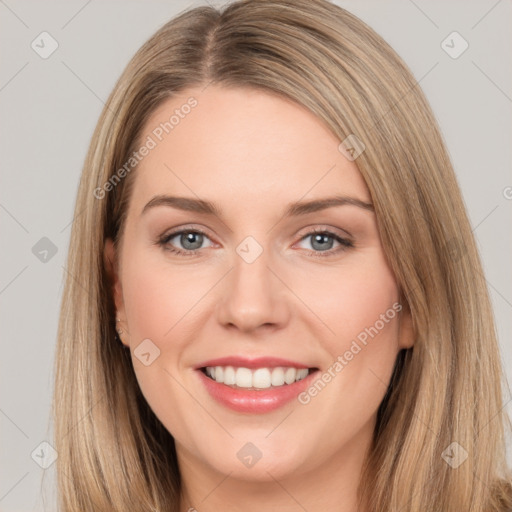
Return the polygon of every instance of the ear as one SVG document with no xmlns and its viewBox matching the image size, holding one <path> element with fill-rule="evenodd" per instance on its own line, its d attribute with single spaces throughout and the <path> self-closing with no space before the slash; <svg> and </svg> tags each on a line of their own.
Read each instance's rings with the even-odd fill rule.
<svg viewBox="0 0 512 512">
<path fill-rule="evenodd" d="M 109 288 L 111 291 L 115 306 L 116 311 L 116 329 L 121 329 L 122 333 L 119 337 L 124 345 L 128 346 L 127 339 L 126 319 L 121 282 L 119 276 L 119 256 L 116 252 L 112 239 L 106 238 L 103 256 L 105 268 L 109 282 Z M 117 323 L 117 319 L 121 320 Z"/>
<path fill-rule="evenodd" d="M 414 345 L 415 335 L 411 311 L 407 302 L 404 298 L 401 303 L 402 305 L 402 309 L 399 313 L 399 325 L 398 342 L 400 349 L 406 349 L 410 348 Z"/>
</svg>

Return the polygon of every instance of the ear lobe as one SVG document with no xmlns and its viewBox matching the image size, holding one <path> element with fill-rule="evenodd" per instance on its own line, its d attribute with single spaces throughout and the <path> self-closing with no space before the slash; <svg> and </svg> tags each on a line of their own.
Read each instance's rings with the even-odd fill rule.
<svg viewBox="0 0 512 512">
<path fill-rule="evenodd" d="M 103 255 L 105 269 L 109 280 L 109 287 L 112 291 L 112 295 L 118 315 L 124 317 L 124 306 L 122 296 L 122 289 L 119 277 L 119 259 L 114 246 L 112 239 L 106 238 Z"/>
</svg>

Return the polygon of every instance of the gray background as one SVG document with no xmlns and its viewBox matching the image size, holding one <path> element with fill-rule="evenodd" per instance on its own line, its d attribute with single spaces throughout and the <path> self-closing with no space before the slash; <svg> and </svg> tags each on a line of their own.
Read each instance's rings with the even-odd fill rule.
<svg viewBox="0 0 512 512">
<path fill-rule="evenodd" d="M 52 437 L 49 415 L 53 379 L 52 370 L 60 299 L 75 196 L 85 153 L 103 104 L 130 57 L 155 30 L 184 8 L 206 2 L 110 1 L 61 2 L 0 0 L 0 118 L 1 168 L 0 213 L 1 232 L 0 299 L 1 358 L 0 409 L 1 454 L 0 475 L 0 511 L 55 510 L 54 464 L 44 471 L 30 456 L 41 453 L 40 443 Z M 429 99 L 440 124 L 455 167 L 483 259 L 494 308 L 504 364 L 512 383 L 512 350 L 509 342 L 512 328 L 512 270 L 509 263 L 512 246 L 511 212 L 512 208 L 511 142 L 512 126 L 512 37 L 509 27 L 512 11 L 511 0 L 430 2 L 423 0 L 349 0 L 336 2 L 366 21 L 396 49 L 412 70 Z M 30 45 L 42 31 L 48 31 L 60 46 L 48 59 L 42 59 Z M 450 57 L 440 45 L 451 32 L 458 31 L 470 46 L 457 60 Z M 58 251 L 44 263 L 31 250 L 42 237 L 49 238 Z M 506 406 L 510 414 L 512 407 L 507 393 Z"/>
</svg>

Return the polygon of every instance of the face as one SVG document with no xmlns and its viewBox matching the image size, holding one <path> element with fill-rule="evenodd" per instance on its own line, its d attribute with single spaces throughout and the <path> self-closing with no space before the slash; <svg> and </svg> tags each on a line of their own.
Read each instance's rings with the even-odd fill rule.
<svg viewBox="0 0 512 512">
<path fill-rule="evenodd" d="M 152 410 L 175 439 L 181 467 L 199 466 L 245 480 L 269 480 L 269 473 L 278 479 L 351 463 L 356 468 L 370 442 L 378 408 L 384 396 L 399 349 L 412 346 L 411 320 L 401 307 L 398 287 L 383 252 L 368 190 L 356 164 L 338 149 L 340 142 L 313 114 L 295 103 L 266 92 L 210 86 L 205 89 L 190 89 L 162 104 L 148 122 L 140 139 L 149 149 L 138 165 L 119 253 L 108 240 L 104 254 L 114 281 L 114 296 L 124 344 L 131 349 L 134 370 L 141 389 Z"/>
</svg>

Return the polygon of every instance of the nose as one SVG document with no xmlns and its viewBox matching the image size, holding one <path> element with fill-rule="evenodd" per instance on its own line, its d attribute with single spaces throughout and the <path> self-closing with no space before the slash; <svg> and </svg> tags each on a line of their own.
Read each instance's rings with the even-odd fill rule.
<svg viewBox="0 0 512 512">
<path fill-rule="evenodd" d="M 245 333 L 271 329 L 277 330 L 282 328 L 289 322 L 290 312 L 287 296 L 288 290 L 282 280 L 278 278 L 276 270 L 271 268 L 265 250 L 259 257 L 250 264 L 236 254 L 234 262 L 234 267 L 225 278 L 221 296 L 217 308 L 217 317 L 220 324 L 231 329 L 235 328 Z"/>
</svg>

